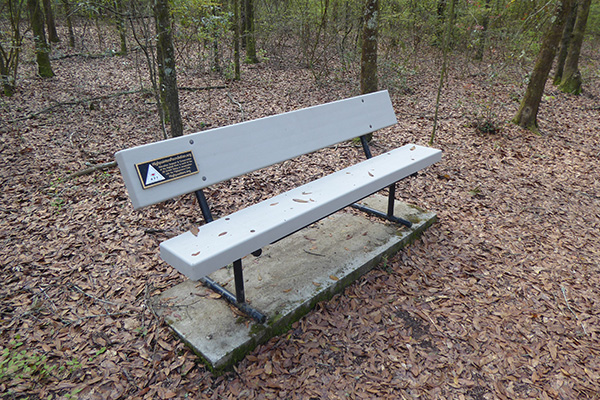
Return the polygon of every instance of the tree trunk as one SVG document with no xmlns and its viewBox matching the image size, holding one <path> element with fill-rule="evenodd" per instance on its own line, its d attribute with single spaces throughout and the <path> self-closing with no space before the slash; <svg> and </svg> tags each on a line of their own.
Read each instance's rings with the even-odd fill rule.
<svg viewBox="0 0 600 400">
<path fill-rule="evenodd" d="M 573 30 L 573 35 L 569 46 L 561 81 L 559 89 L 564 92 L 579 95 L 581 92 L 582 79 L 578 67 L 579 58 L 590 8 L 591 0 L 578 0 L 577 15 Z"/>
<path fill-rule="evenodd" d="M 513 120 L 515 124 L 538 133 L 537 116 L 545 85 L 552 65 L 563 30 L 567 16 L 570 11 L 573 0 L 558 1 L 554 16 L 554 21 L 548 28 L 544 36 L 540 51 L 537 57 L 524 98 L 523 98 L 519 109 Z"/>
<path fill-rule="evenodd" d="M 49 56 L 49 52 L 50 50 L 46 40 L 43 17 L 39 2 L 39 0 L 27 0 L 27 5 L 32 29 L 36 46 L 36 59 L 38 67 L 38 73 L 41 77 L 45 78 L 54 76 L 51 66 Z"/>
<path fill-rule="evenodd" d="M 481 28 L 479 41 L 475 57 L 476 60 L 482 60 L 484 55 L 485 47 L 487 40 L 491 9 L 490 2 L 492 0 L 486 0 L 484 8 L 484 13 Z"/>
<path fill-rule="evenodd" d="M 8 44 L 8 49 L 5 49 L 0 40 L 0 82 L 1 80 L 4 95 L 9 97 L 13 95 L 15 89 L 21 49 L 22 37 L 20 33 L 21 15 L 23 2 L 19 1 L 8 0 L 8 15 L 10 23 L 10 40 Z"/>
<path fill-rule="evenodd" d="M 378 26 L 379 0 L 366 0 L 364 11 L 364 20 L 362 33 L 361 60 L 360 86 L 361 94 L 365 94 L 374 92 L 378 90 L 377 61 L 378 39 Z M 372 141 L 372 134 L 368 134 L 366 140 Z"/>
<path fill-rule="evenodd" d="M 567 56 L 569 45 L 571 41 L 575 22 L 577 13 L 578 6 L 577 2 L 575 2 L 567 18 L 563 32 L 561 40 L 559 52 L 557 58 L 555 75 L 553 80 L 553 84 L 558 85 L 560 84 L 563 75 L 565 62 Z"/>
<path fill-rule="evenodd" d="M 448 56 L 449 44 L 451 40 L 452 27 L 454 26 L 456 13 L 455 12 L 458 0 L 452 0 L 450 4 L 450 9 L 448 10 L 449 18 L 446 19 L 444 30 L 444 35 L 442 39 L 442 65 L 436 98 L 433 128 L 430 136 L 429 145 L 433 145 L 437 130 L 438 123 L 439 107 L 441 99 L 442 91 L 447 73 Z"/>
<path fill-rule="evenodd" d="M 0 79 L 2 82 L 3 92 L 5 96 L 9 97 L 13 95 L 15 86 L 10 81 L 10 74 L 7 66 L 5 62 L 5 58 L 3 54 L 0 54 Z M 2 45 L 0 42 L 0 49 L 2 53 L 4 53 L 4 48 L 3 50 Z"/>
<path fill-rule="evenodd" d="M 234 14 L 234 76 L 234 80 L 241 80 L 240 63 L 240 4 L 240 0 L 233 0 Z"/>
<path fill-rule="evenodd" d="M 123 12 L 122 0 L 114 0 L 116 15 L 115 13 L 117 30 L 119 34 L 120 40 L 120 50 L 119 55 L 126 55 L 128 50 L 127 48 L 126 31 L 125 18 Z"/>
<path fill-rule="evenodd" d="M 57 33 L 55 21 L 52 6 L 51 0 L 42 0 L 43 5 L 46 19 L 46 25 L 48 29 L 48 40 L 53 43 L 57 43 L 61 41 L 60 40 Z"/>
<path fill-rule="evenodd" d="M 245 4 L 245 26 L 244 37 L 246 52 L 246 62 L 253 64 L 258 63 L 258 60 L 256 52 L 255 25 L 254 16 L 254 0 L 244 0 Z"/>
<path fill-rule="evenodd" d="M 72 12 L 71 7 L 69 0 L 61 0 L 62 2 L 67 24 L 68 30 L 69 46 L 72 48 L 76 47 L 75 46 L 75 40 L 72 22 L 71 16 Z"/>
<path fill-rule="evenodd" d="M 379 0 L 366 0 L 364 11 L 364 22 L 362 34 L 361 72 L 360 81 L 360 89 L 362 94 L 378 91 L 377 62 L 378 26 Z"/>
<path fill-rule="evenodd" d="M 445 27 L 446 11 L 448 0 L 437 0 L 437 13 L 436 17 L 437 21 L 437 24 L 435 28 L 435 42 L 434 40 L 435 45 L 442 45 L 444 40 Z M 418 33 L 416 33 L 415 38 L 418 37 Z"/>
<path fill-rule="evenodd" d="M 161 96 L 164 100 L 168 114 L 172 137 L 182 136 L 183 132 L 181 116 L 179 106 L 175 60 L 175 55 L 172 38 L 168 0 L 155 0 L 154 5 L 154 10 L 156 25 L 156 30 L 158 38 L 157 45 L 157 55 L 160 80 L 160 86 Z"/>
<path fill-rule="evenodd" d="M 212 68 L 214 72 L 220 73 L 222 72 L 221 63 L 221 55 L 219 47 L 219 28 L 212 24 L 211 23 L 212 42 L 213 60 L 213 64 Z M 213 16 L 217 17 L 218 13 L 217 5 L 212 7 L 212 12 Z"/>
</svg>

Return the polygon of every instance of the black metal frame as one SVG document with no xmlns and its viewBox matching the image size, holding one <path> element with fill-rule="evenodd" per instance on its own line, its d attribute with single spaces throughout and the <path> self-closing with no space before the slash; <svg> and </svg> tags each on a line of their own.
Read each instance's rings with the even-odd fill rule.
<svg viewBox="0 0 600 400">
<path fill-rule="evenodd" d="M 396 184 L 394 183 L 388 187 L 388 200 L 387 213 L 385 213 L 357 203 L 352 204 L 351 206 L 359 210 L 396 223 L 399 223 L 407 227 L 413 227 L 411 222 L 398 217 L 394 216 L 395 192 Z M 372 157 L 366 134 L 360 137 L 360 138 L 364 153 L 367 159 L 373 158 Z"/>
<path fill-rule="evenodd" d="M 201 278 L 201 281 L 208 287 L 223 297 L 227 301 L 236 307 L 245 314 L 260 323 L 266 322 L 266 315 L 250 306 L 246 303 L 243 279 L 243 274 L 242 259 L 237 259 L 233 264 L 235 288 L 235 295 L 208 277 Z M 411 222 L 398 217 L 394 216 L 395 192 L 395 182 L 388 187 L 388 202 L 387 213 L 382 212 L 357 203 L 352 204 L 351 206 L 362 211 L 408 227 L 412 226 Z M 203 191 L 200 189 L 195 192 L 199 205 L 206 223 L 212 222 L 213 218 L 207 201 Z M 372 156 L 366 135 L 360 137 L 363 150 L 367 159 L 372 158 Z M 255 256 L 260 256 L 263 250 L 259 249 L 252 253 Z"/>
<path fill-rule="evenodd" d="M 266 315 L 250 306 L 245 300 L 245 293 L 243 279 L 242 259 L 239 259 L 233 262 L 235 288 L 236 294 L 233 294 L 210 278 L 205 277 L 200 280 L 208 287 L 223 297 L 227 301 L 236 307 L 241 311 L 260 323 L 266 322 Z M 206 197 L 201 189 L 195 192 L 199 204 L 206 223 L 212 223 L 213 219 Z M 259 249 L 251 254 L 258 256 L 263 252 Z"/>
</svg>

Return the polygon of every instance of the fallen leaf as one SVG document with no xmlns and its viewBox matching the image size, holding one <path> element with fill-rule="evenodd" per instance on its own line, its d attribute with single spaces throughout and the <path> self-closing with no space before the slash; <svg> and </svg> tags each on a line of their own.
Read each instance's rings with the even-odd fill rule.
<svg viewBox="0 0 600 400">
<path fill-rule="evenodd" d="M 267 375 L 271 375 L 273 371 L 272 365 L 273 364 L 269 361 L 268 360 L 264 367 L 264 371 Z"/>
<path fill-rule="evenodd" d="M 550 353 L 551 357 L 553 361 L 556 361 L 557 355 L 557 348 L 555 343 L 554 342 L 550 342 L 549 344 L 548 342 L 548 349 Z"/>
</svg>

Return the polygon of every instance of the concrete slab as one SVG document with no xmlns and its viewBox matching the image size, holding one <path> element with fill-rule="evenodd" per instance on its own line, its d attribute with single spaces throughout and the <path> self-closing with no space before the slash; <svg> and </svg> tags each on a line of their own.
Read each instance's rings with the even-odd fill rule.
<svg viewBox="0 0 600 400">
<path fill-rule="evenodd" d="M 162 316 L 175 332 L 213 369 L 223 369 L 233 365 L 259 344 L 289 329 L 290 325 L 307 313 L 320 301 L 327 300 L 374 267 L 385 257 L 389 257 L 414 240 L 436 220 L 436 214 L 396 201 L 395 215 L 413 222 L 413 228 L 408 228 L 363 215 L 347 212 L 339 212 L 263 249 L 261 257 L 248 256 L 243 260 L 246 299 L 250 305 L 267 315 L 267 321 L 262 325 L 247 318 L 236 309 L 197 281 L 186 281 L 153 298 L 152 305 L 156 313 Z M 226 267 L 209 276 L 230 291 L 235 292 L 232 267 Z M 387 198 L 375 194 L 361 202 L 369 207 L 383 211 L 387 210 Z"/>
</svg>

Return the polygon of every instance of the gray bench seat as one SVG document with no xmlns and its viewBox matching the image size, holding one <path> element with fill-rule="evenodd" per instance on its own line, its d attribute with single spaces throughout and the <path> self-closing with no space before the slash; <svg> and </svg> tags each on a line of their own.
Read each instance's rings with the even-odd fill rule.
<svg viewBox="0 0 600 400">
<path fill-rule="evenodd" d="M 161 243 L 160 248 L 161 258 L 191 279 L 197 280 L 253 252 L 380 190 L 440 160 L 441 152 L 435 149 L 409 144 L 333 173 L 324 177 L 199 227 L 199 231 L 195 235 L 189 231 Z"/>
</svg>

